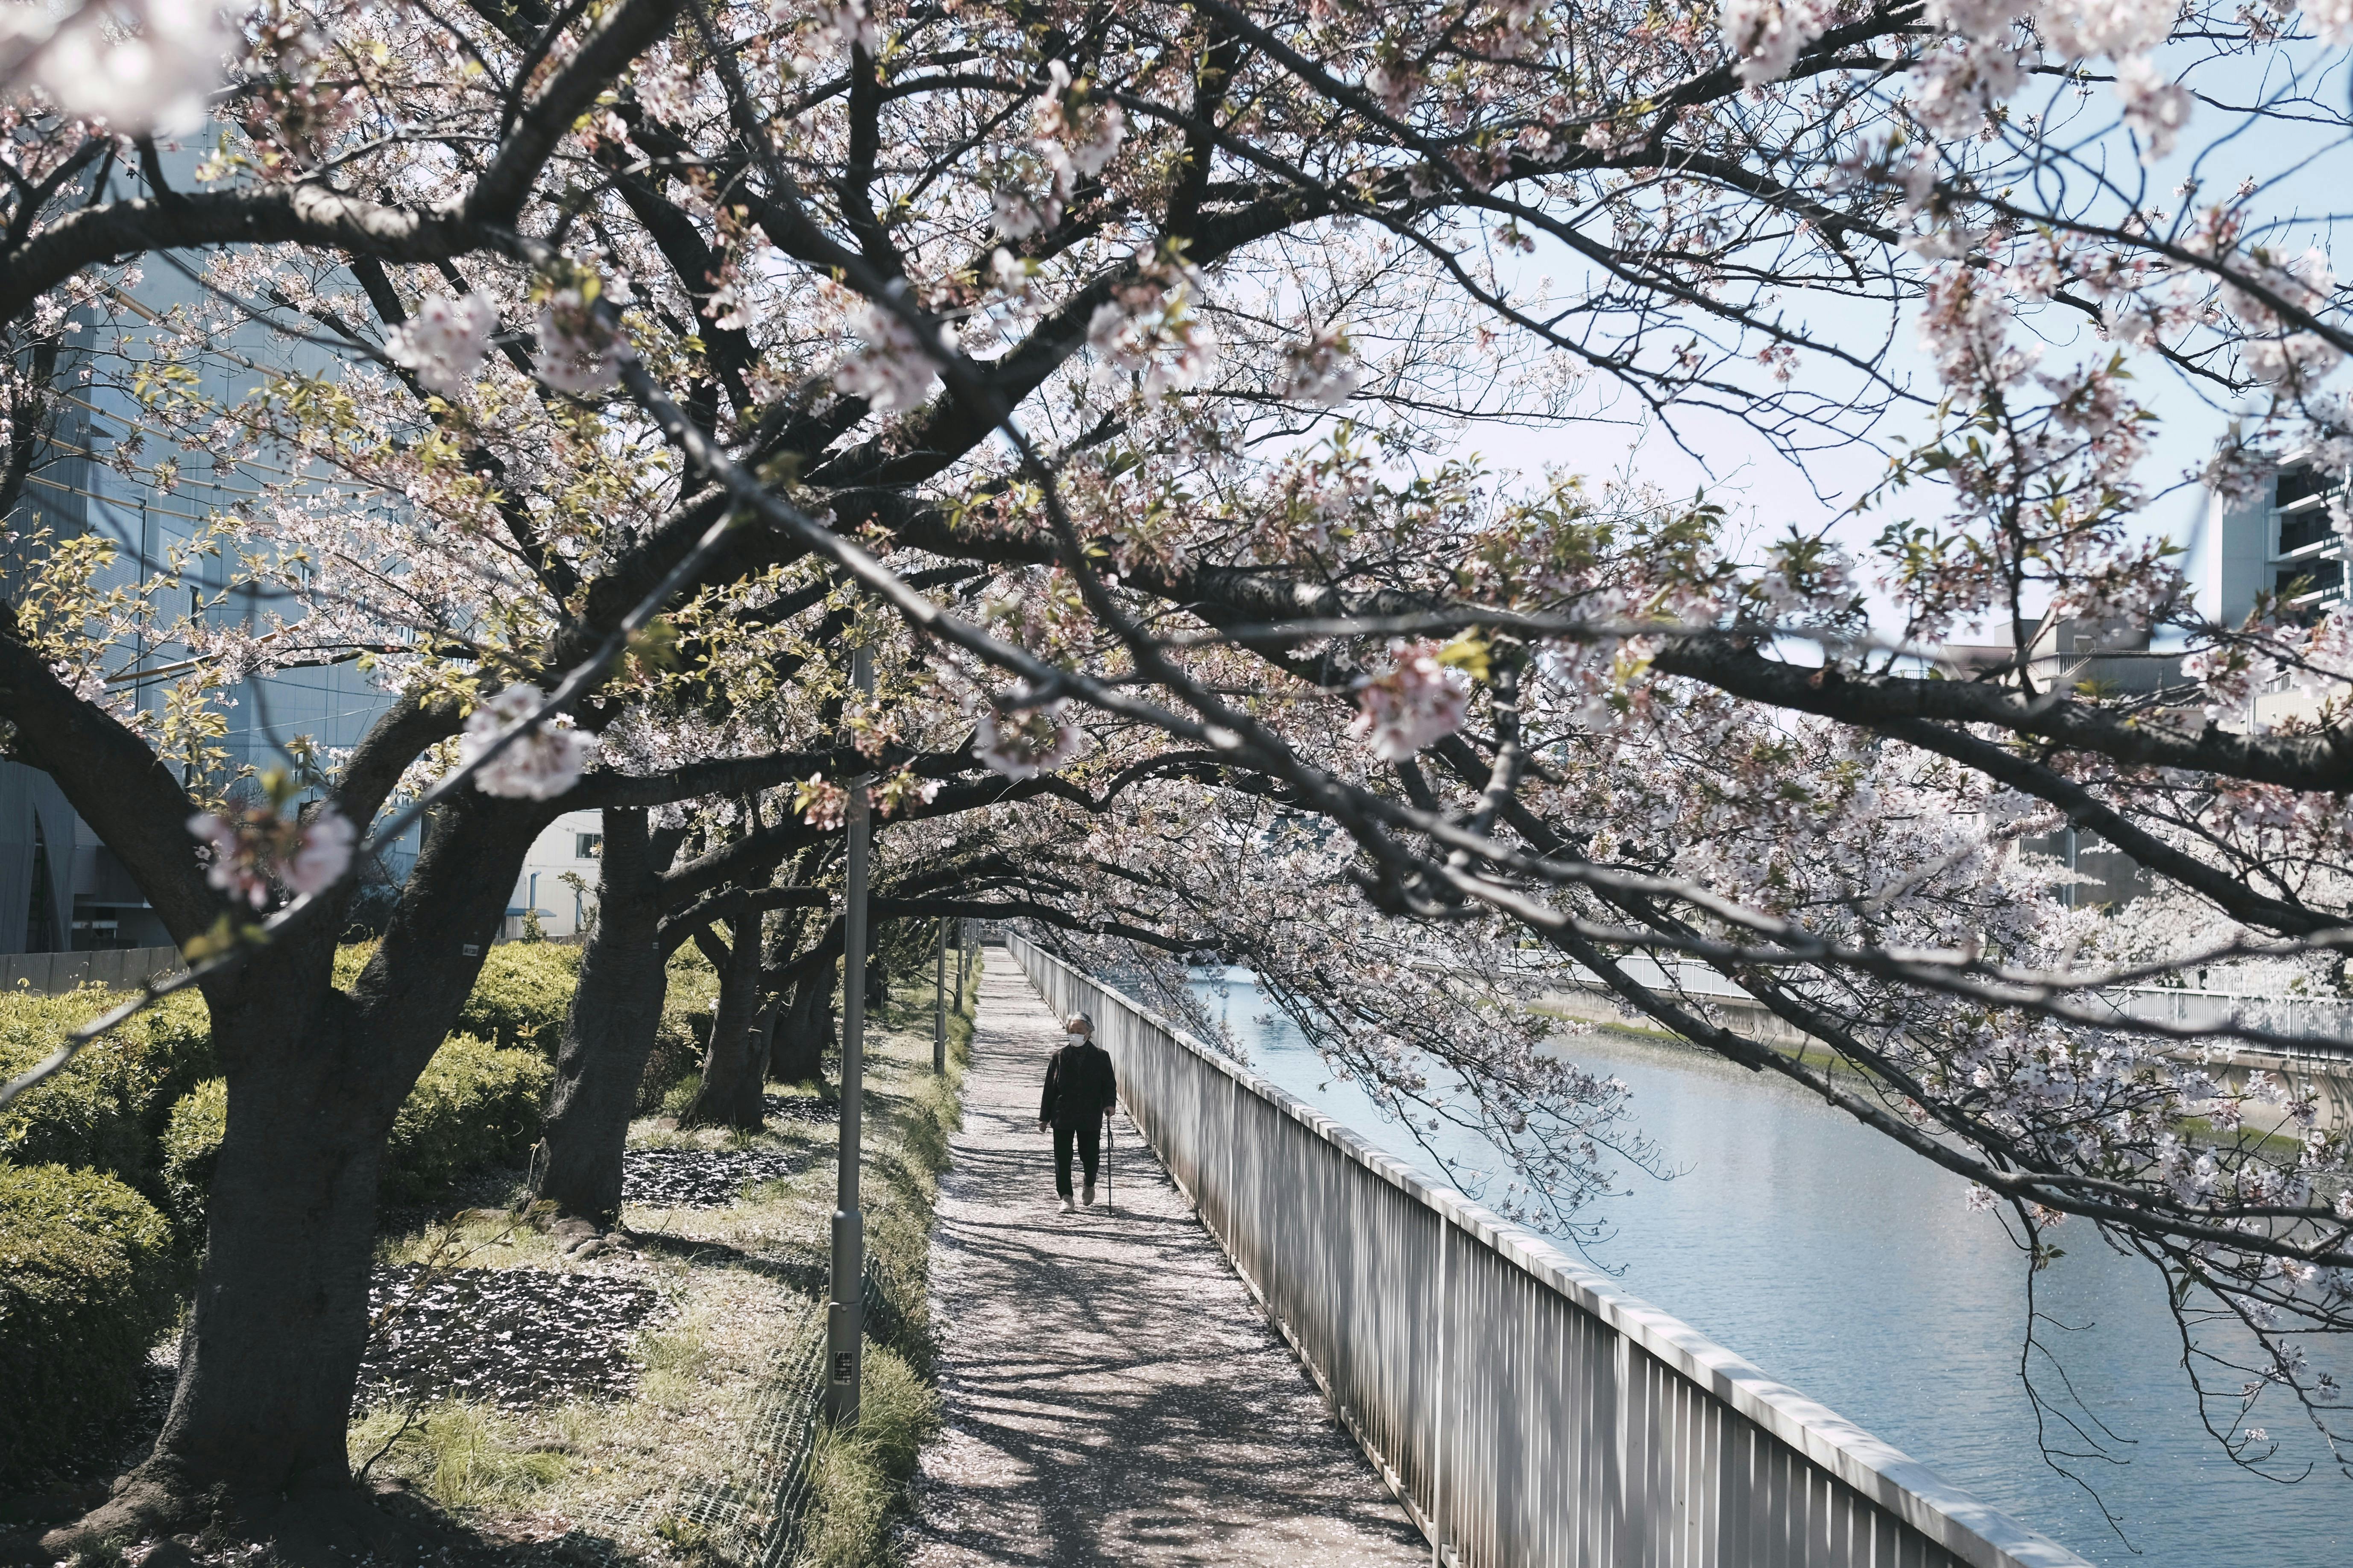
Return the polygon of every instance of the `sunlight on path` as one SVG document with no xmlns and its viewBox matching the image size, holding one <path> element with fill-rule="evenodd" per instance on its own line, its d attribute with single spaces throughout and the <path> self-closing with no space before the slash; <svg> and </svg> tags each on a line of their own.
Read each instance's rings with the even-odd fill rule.
<svg viewBox="0 0 2353 1568">
<path fill-rule="evenodd" d="M 1056 1207 L 1050 1140 L 1035 1124 L 1046 1059 L 1062 1041 L 1057 1024 L 1002 950 L 993 950 L 981 988 L 964 1120 L 939 1200 L 932 1275 L 947 1428 L 924 1452 L 903 1545 L 914 1568 L 963 1564 L 1419 1563 L 1429 1551 L 1254 1304 L 1124 1114 L 1115 1122 L 1114 1213 Z"/>
</svg>

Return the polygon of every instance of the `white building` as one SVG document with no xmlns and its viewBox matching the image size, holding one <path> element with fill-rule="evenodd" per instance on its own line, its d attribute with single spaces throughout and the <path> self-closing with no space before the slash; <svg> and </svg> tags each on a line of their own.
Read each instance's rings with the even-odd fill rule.
<svg viewBox="0 0 2353 1568">
<path fill-rule="evenodd" d="M 2347 541 L 2336 529 L 2329 504 L 2345 492 L 2345 476 L 2297 463 L 2284 469 L 2257 495 L 2233 504 L 2216 495 L 2208 500 L 2207 543 L 2198 586 L 2200 608 L 2225 626 L 2241 624 L 2251 612 L 2258 594 L 2267 593 L 2290 612 L 2315 616 L 2345 602 Z M 2317 711 L 2320 694 L 2295 689 L 2284 679 L 2256 695 L 2248 725 L 2265 728 Z"/>
<path fill-rule="evenodd" d="M 542 933 L 550 939 L 576 936 L 594 917 L 601 853 L 601 813 L 592 809 L 565 813 L 538 837 L 528 854 L 510 903 L 503 934 L 511 940 L 522 936 L 529 915 L 536 913 Z"/>
</svg>

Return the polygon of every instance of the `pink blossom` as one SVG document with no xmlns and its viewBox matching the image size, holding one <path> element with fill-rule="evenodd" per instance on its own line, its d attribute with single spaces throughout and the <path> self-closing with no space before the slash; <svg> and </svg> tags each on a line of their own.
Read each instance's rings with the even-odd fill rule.
<svg viewBox="0 0 2353 1568">
<path fill-rule="evenodd" d="M 886 415 L 922 405 L 938 374 L 937 363 L 911 330 L 896 314 L 869 303 L 860 305 L 851 319 L 850 328 L 862 341 L 861 346 L 835 368 L 834 385 L 845 395 L 864 398 L 875 413 Z M 952 328 L 941 327 L 941 346 L 952 353 L 957 345 Z"/>
<path fill-rule="evenodd" d="M 633 354 L 626 340 L 607 326 L 579 288 L 567 288 L 552 294 L 538 312 L 537 326 L 541 353 L 537 374 L 554 390 L 583 396 L 607 391 L 617 384 L 621 364 Z"/>
<path fill-rule="evenodd" d="M 459 297 L 437 296 L 425 301 L 412 319 L 390 334 L 385 348 L 388 358 L 415 372 L 421 385 L 446 398 L 454 398 L 465 390 L 474 370 L 486 354 L 499 319 L 495 306 L 480 294 L 470 293 Z"/>
<path fill-rule="evenodd" d="M 332 805 L 325 805 L 302 827 L 295 854 L 282 865 L 282 879 L 295 892 L 307 895 L 323 892 L 340 881 L 351 865 L 356 835 L 353 825 Z"/>
<path fill-rule="evenodd" d="M 568 791 L 597 754 L 598 742 L 596 736 L 578 731 L 568 715 L 555 715 L 518 738 L 476 773 L 475 784 L 484 794 L 511 798 L 552 799 Z M 460 765 L 470 765 L 486 753 L 500 735 L 534 712 L 545 698 L 536 686 L 519 682 L 501 690 L 470 714 L 460 742 Z"/>
<path fill-rule="evenodd" d="M 10 5 L 0 15 L 0 64 L 22 70 L 68 115 L 104 120 L 115 131 L 130 134 L 192 132 L 205 122 L 207 98 L 223 78 L 226 56 L 237 43 L 217 7 L 202 0 L 114 0 L 113 5 L 87 4 L 59 18 L 49 6 Z"/>
<path fill-rule="evenodd" d="M 983 708 L 976 718 L 975 757 L 1016 782 L 1057 770 L 1083 753 L 1089 743 L 1085 732 L 1060 717 L 1066 703 L 1057 700 L 1039 706 L 1015 706 L 1002 712 L 993 708 Z"/>
<path fill-rule="evenodd" d="M 1361 679 L 1356 691 L 1360 712 L 1350 727 L 1350 736 L 1366 744 L 1376 757 L 1386 762 L 1403 761 L 1460 728 L 1470 694 L 1460 675 L 1439 662 L 1437 646 L 1426 643 L 1392 645 L 1397 662 L 1388 674 Z"/>
<path fill-rule="evenodd" d="M 187 819 L 187 830 L 208 846 L 207 884 L 258 909 L 269 900 L 269 885 L 253 848 L 236 826 L 216 813 L 202 812 Z"/>
<path fill-rule="evenodd" d="M 2152 163 L 2164 158 L 2173 148 L 2179 132 L 2189 119 L 2193 100 L 2186 88 L 2168 78 L 2151 59 L 2143 55 L 2122 60 L 2116 69 L 2116 92 L 2124 104 L 2124 122 L 2140 142 L 2142 163 Z"/>
</svg>

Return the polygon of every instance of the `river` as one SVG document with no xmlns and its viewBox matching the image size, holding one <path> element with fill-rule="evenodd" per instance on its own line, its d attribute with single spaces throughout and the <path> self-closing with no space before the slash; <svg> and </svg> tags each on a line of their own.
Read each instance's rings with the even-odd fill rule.
<svg viewBox="0 0 2353 1568">
<path fill-rule="evenodd" d="M 2018 1379 L 2025 1304 L 2022 1259 L 1993 1215 L 1965 1207 L 1966 1184 L 1788 1086 L 1692 1048 L 1610 1032 L 1565 1039 L 1563 1053 L 1631 1087 L 1633 1122 L 1661 1148 L 1672 1180 L 1628 1172 L 1624 1196 L 1603 1199 L 1587 1213 L 1613 1230 L 1584 1255 L 1641 1297 L 2103 1567 L 2346 1568 L 2353 1563 L 2353 1483 L 2327 1467 L 2325 1449 L 2286 1405 L 2255 1417 L 2319 1468 L 2299 1484 L 2282 1487 L 2233 1467 L 2200 1426 L 2155 1268 L 2112 1253 L 2078 1220 L 2052 1234 L 2069 1251 L 2043 1272 L 2038 1306 L 2070 1328 L 2048 1332 L 2083 1403 L 2116 1433 L 2124 1464 L 2084 1463 L 2099 1501 L 2038 1458 L 2033 1412 Z M 1434 1173 L 1435 1162 L 1351 1086 L 1337 1084 L 1288 1020 L 1271 1014 L 1246 970 L 1196 989 L 1249 1049 L 1255 1070 L 1403 1158 Z M 1484 1142 L 1460 1133 L 1442 1145 L 1449 1159 L 1474 1171 L 1495 1163 Z"/>
</svg>

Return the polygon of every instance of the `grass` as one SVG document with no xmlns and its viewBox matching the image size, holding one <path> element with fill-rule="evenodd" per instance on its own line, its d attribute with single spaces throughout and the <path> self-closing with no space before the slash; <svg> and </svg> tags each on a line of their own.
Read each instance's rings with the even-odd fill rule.
<svg viewBox="0 0 2353 1568">
<path fill-rule="evenodd" d="M 353 1464 L 398 1481 L 493 1540 L 567 1540 L 602 1560 L 723 1563 L 727 1545 L 691 1521 L 697 1497 L 754 1471 L 754 1428 L 821 1304 L 834 1183 L 835 1129 L 821 1123 L 783 1121 L 751 1138 L 717 1130 L 680 1132 L 649 1118 L 632 1126 L 633 1147 L 721 1147 L 749 1144 L 787 1151 L 792 1175 L 754 1184 L 733 1206 L 706 1210 L 626 1210 L 622 1223 L 637 1238 L 640 1258 L 563 1259 L 555 1240 L 502 1213 L 472 1211 L 379 1245 L 379 1261 L 636 1274 L 661 1290 L 672 1309 L 637 1340 L 643 1371 L 632 1396 L 618 1402 L 572 1401 L 513 1413 L 453 1401 L 365 1411 L 349 1432 Z M 869 1257 L 883 1302 L 869 1327 L 860 1426 L 821 1435 L 815 1457 L 801 1562 L 839 1568 L 891 1562 L 889 1540 L 922 1444 L 939 1425 L 927 1284 L 932 1213 L 959 1111 L 976 989 L 950 1018 L 949 1076 L 931 1074 L 932 1004 L 928 976 L 897 990 L 868 1027 L 862 1194 Z"/>
</svg>

